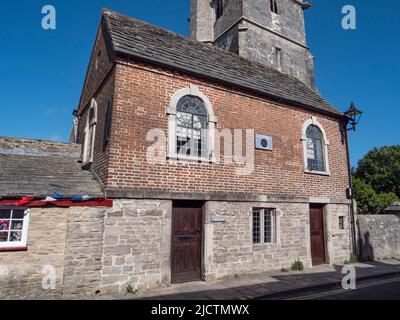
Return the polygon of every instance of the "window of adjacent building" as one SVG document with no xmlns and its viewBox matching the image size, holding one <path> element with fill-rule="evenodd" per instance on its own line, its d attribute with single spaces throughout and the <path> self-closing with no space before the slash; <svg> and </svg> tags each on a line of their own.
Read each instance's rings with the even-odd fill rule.
<svg viewBox="0 0 400 320">
<path fill-rule="evenodd" d="M 104 135 L 103 139 L 104 145 L 105 146 L 108 144 L 110 137 L 111 124 L 112 114 L 113 99 L 110 99 L 108 102 L 107 107 L 105 120 L 104 129 Z"/>
<path fill-rule="evenodd" d="M 224 7 L 223 6 L 223 0 L 217 0 L 216 2 L 215 9 L 216 15 L 216 19 L 219 19 L 223 14 Z"/>
<path fill-rule="evenodd" d="M 84 136 L 84 147 L 83 162 L 85 163 L 92 162 L 93 160 L 93 156 L 95 136 L 96 131 L 97 115 L 97 104 L 95 100 L 96 99 L 92 99 L 91 105 L 88 114 L 86 126 Z"/>
<path fill-rule="evenodd" d="M 345 218 L 344 216 L 340 216 L 339 219 L 339 228 L 340 230 L 344 230 L 345 228 Z"/>
<path fill-rule="evenodd" d="M 276 14 L 280 14 L 279 13 L 278 3 L 277 0 L 270 0 L 270 7 L 272 12 Z"/>
<path fill-rule="evenodd" d="M 180 99 L 177 105 L 176 124 L 176 149 L 178 156 L 207 157 L 208 152 L 207 149 L 207 111 L 202 100 L 200 98 L 193 96 L 185 96 Z"/>
<path fill-rule="evenodd" d="M 29 210 L 25 209 L 17 208 L 0 208 L 0 248 L 11 248 L 9 249 L 15 248 L 26 247 L 27 240 L 28 224 L 29 214 Z"/>
<path fill-rule="evenodd" d="M 254 209 L 252 215 L 253 213 L 252 220 L 252 238 L 254 244 L 265 244 L 272 243 L 276 242 L 276 215 L 274 209 Z"/>
<path fill-rule="evenodd" d="M 283 60 L 282 54 L 282 50 L 279 48 L 275 48 L 275 56 L 278 69 L 280 71 L 282 70 Z"/>
<path fill-rule="evenodd" d="M 307 155 L 307 169 L 311 171 L 326 172 L 324 149 L 324 142 L 323 135 L 321 131 L 318 127 L 314 125 L 310 125 L 307 129 L 306 133 L 307 143 L 306 147 Z"/>
</svg>

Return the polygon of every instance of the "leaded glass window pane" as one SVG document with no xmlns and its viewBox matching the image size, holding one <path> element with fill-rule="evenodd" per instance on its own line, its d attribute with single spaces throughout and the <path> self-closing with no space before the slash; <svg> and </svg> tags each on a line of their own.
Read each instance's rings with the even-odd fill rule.
<svg viewBox="0 0 400 320">
<path fill-rule="evenodd" d="M 177 111 L 176 122 L 177 126 L 176 130 L 177 140 L 177 151 L 178 155 L 183 155 L 201 157 L 207 157 L 207 112 L 202 100 L 196 97 L 190 96 L 185 96 L 177 103 Z"/>
<path fill-rule="evenodd" d="M 253 243 L 257 244 L 260 243 L 261 243 L 261 237 L 260 212 L 255 210 L 254 212 L 253 210 Z"/>
<path fill-rule="evenodd" d="M 267 209 L 265 209 L 264 212 L 264 243 L 271 243 L 272 241 L 272 215 L 271 210 Z"/>
<path fill-rule="evenodd" d="M 325 171 L 324 146 L 323 136 L 321 130 L 316 126 L 310 125 L 307 130 L 306 134 L 307 138 L 307 152 L 308 170 L 313 171 L 321 171 L 321 172 Z"/>
</svg>

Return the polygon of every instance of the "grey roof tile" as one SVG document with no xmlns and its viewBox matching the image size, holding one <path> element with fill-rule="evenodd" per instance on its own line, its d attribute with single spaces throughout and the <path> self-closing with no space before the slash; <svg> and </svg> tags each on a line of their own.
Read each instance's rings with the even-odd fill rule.
<svg viewBox="0 0 400 320">
<path fill-rule="evenodd" d="M 229 85 L 238 87 L 271 97 L 278 100 L 338 116 L 343 114 L 330 104 L 315 91 L 308 87 L 299 80 L 295 78 L 277 71 L 267 66 L 249 60 L 218 48 L 190 39 L 139 20 L 131 18 L 109 10 L 103 10 L 103 17 L 109 34 L 114 51 L 119 55 L 126 56 L 150 63 L 164 66 L 195 75 L 222 82 Z"/>
<path fill-rule="evenodd" d="M 95 179 L 91 172 L 82 170 L 81 165 L 78 161 L 79 157 L 79 145 L 61 143 L 38 140 L 8 138 L 0 137 L 0 197 L 14 197 L 33 196 L 38 197 L 51 196 L 54 192 L 58 192 L 67 197 L 74 195 L 88 195 L 94 197 L 103 197 L 100 185 Z"/>
</svg>

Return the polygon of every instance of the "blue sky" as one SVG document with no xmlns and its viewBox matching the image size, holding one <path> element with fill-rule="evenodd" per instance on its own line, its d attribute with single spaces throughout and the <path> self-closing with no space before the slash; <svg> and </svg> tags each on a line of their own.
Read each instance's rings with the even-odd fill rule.
<svg viewBox="0 0 400 320">
<path fill-rule="evenodd" d="M 0 10 L 0 56 L 2 74 L 0 78 L 1 106 L 0 136 L 12 136 L 66 141 L 69 135 L 72 117 L 71 112 L 77 106 L 102 7 L 106 7 L 188 36 L 189 0 L 45 0 L 22 0 L 18 1 L 3 1 Z M 399 21 L 400 1 L 386 1 L 388 5 L 380 4 L 377 11 L 376 1 L 354 0 L 314 0 L 313 8 L 306 12 L 306 25 L 309 45 L 316 58 L 316 78 L 318 90 L 327 99 L 344 112 L 353 100 L 364 112 L 357 132 L 350 134 L 352 165 L 373 147 L 400 144 L 400 112 L 399 108 L 400 94 L 400 60 Z M 341 8 L 347 4 L 355 5 L 357 12 L 357 30 L 344 31 L 341 27 Z M 46 4 L 54 5 L 57 11 L 57 30 L 47 31 L 41 28 L 42 8 Z"/>
</svg>

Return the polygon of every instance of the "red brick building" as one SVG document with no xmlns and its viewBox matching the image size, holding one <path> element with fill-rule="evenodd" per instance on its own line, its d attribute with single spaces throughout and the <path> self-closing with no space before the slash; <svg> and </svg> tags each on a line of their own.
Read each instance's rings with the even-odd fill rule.
<svg viewBox="0 0 400 320">
<path fill-rule="evenodd" d="M 344 128 L 346 120 L 343 114 L 325 100 L 311 87 L 297 78 L 279 71 L 275 68 L 195 40 L 189 39 L 137 20 L 106 10 L 102 16 L 77 113 L 78 119 L 77 142 L 83 145 L 83 167 L 91 170 L 101 179 L 107 197 L 116 199 L 122 212 L 119 218 L 114 217 L 108 235 L 113 239 L 111 247 L 128 246 L 125 254 L 110 255 L 109 262 L 114 269 L 103 270 L 103 279 L 110 289 L 132 281 L 138 288 L 198 279 L 213 279 L 228 275 L 286 268 L 299 259 L 307 266 L 324 263 L 342 262 L 350 257 L 351 250 L 350 211 L 346 191 L 349 186 L 348 168 Z M 117 266 L 126 266 L 126 272 Z M 136 242 L 126 242 L 133 237 Z"/>
<path fill-rule="evenodd" d="M 305 40 L 303 9 L 309 8 L 300 1 L 289 0 L 271 1 L 245 0 L 225 1 L 192 0 L 190 39 L 108 10 L 103 11 L 74 123 L 70 144 L 0 137 L 0 190 L 0 276 L 7 275 L 5 284 L 1 286 L 0 294 L 3 298 L 115 293 L 125 292 L 129 286 L 138 290 L 192 280 L 210 280 L 229 276 L 290 268 L 298 259 L 307 267 L 322 264 L 342 263 L 350 257 L 352 250 L 351 214 L 347 191 L 349 184 L 346 137 L 347 118 L 319 95 L 315 89 L 312 58 Z M 51 274 L 49 285 L 43 286 L 43 272 Z"/>
</svg>

